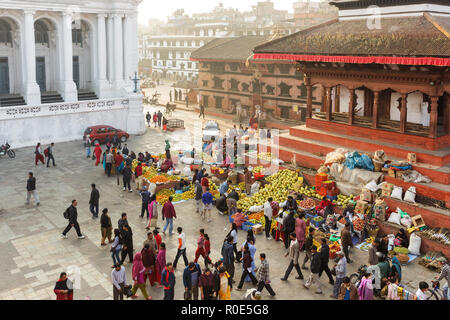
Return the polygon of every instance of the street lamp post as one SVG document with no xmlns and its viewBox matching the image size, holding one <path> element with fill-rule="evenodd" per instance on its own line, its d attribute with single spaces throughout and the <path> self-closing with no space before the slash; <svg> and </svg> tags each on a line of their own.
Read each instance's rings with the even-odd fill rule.
<svg viewBox="0 0 450 320">
<path fill-rule="evenodd" d="M 135 72 L 135 75 L 133 79 L 130 76 L 130 78 L 134 83 L 135 86 L 134 93 L 138 93 L 138 89 L 137 87 L 139 80 L 141 80 L 139 77 L 138 79 L 137 72 Z"/>
</svg>

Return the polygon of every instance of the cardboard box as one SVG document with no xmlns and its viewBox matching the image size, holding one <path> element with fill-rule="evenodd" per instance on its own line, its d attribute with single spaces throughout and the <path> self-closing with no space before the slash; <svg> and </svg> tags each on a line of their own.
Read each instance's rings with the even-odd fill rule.
<svg viewBox="0 0 450 320">
<path fill-rule="evenodd" d="M 365 214 L 365 212 L 368 206 L 368 203 L 366 201 L 358 200 L 355 208 L 354 212 L 358 214 Z"/>
<path fill-rule="evenodd" d="M 407 155 L 407 159 L 408 163 L 412 164 L 416 164 L 417 163 L 416 154 L 414 153 L 408 153 Z"/>
<path fill-rule="evenodd" d="M 390 197 L 391 194 L 393 189 L 394 185 L 390 183 L 385 183 L 382 187 L 382 195 L 385 196 Z"/>
<path fill-rule="evenodd" d="M 424 227 L 422 226 L 426 226 L 425 225 L 423 218 L 422 219 L 421 215 L 417 215 L 413 217 L 411 217 L 414 227 L 419 228 Z"/>
<path fill-rule="evenodd" d="M 263 232 L 263 228 L 261 224 L 257 224 L 252 226 L 252 230 L 254 234 L 259 234 Z"/>
<path fill-rule="evenodd" d="M 388 175 L 391 177 L 396 178 L 396 170 L 394 170 L 391 168 L 389 168 L 388 171 Z"/>
<path fill-rule="evenodd" d="M 369 202 L 370 203 L 372 202 L 373 198 L 372 194 L 370 190 L 366 188 L 363 188 L 361 193 L 360 196 L 360 200 Z"/>
</svg>

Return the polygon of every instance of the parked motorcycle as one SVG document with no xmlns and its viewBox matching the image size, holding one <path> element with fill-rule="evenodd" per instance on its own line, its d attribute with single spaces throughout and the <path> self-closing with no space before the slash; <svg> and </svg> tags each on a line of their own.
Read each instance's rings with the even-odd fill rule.
<svg viewBox="0 0 450 320">
<path fill-rule="evenodd" d="M 1 146 L 0 149 L 0 156 L 3 156 L 7 154 L 10 158 L 15 158 L 15 154 L 14 150 L 12 150 L 10 145 L 7 142 L 6 144 Z"/>
</svg>

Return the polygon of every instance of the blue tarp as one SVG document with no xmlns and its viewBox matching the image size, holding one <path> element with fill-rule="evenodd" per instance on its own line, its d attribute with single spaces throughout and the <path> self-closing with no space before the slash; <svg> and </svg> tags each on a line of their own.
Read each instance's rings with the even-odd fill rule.
<svg viewBox="0 0 450 320">
<path fill-rule="evenodd" d="M 372 160 L 366 155 L 365 154 L 361 155 L 357 152 L 350 152 L 352 153 L 348 153 L 346 157 L 345 166 L 351 169 L 357 168 L 372 171 L 374 170 L 374 168 Z"/>
</svg>

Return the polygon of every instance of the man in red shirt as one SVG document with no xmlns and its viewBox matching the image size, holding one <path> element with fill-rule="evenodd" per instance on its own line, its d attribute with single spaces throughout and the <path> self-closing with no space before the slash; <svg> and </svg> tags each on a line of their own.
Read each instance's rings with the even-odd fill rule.
<svg viewBox="0 0 450 320">
<path fill-rule="evenodd" d="M 201 182 L 201 184 L 202 188 L 204 194 L 209 187 L 209 181 L 208 176 L 210 176 L 206 173 L 202 179 Z"/>
<path fill-rule="evenodd" d="M 205 243 L 204 233 L 204 229 L 203 228 L 199 230 L 200 235 L 197 241 L 197 245 L 198 245 L 197 249 L 195 253 L 195 258 L 194 263 L 197 263 L 200 256 L 201 255 L 205 260 L 206 262 L 206 257 L 204 245 Z"/>
<path fill-rule="evenodd" d="M 135 177 L 136 189 L 137 191 L 141 191 L 142 187 L 143 180 L 142 171 L 142 166 L 141 162 L 139 162 L 135 169 Z"/>
<path fill-rule="evenodd" d="M 121 152 L 117 152 L 114 160 L 115 161 L 116 171 L 120 173 L 123 168 L 121 170 L 121 165 L 123 161 L 123 156 L 119 153 Z"/>
<path fill-rule="evenodd" d="M 168 201 L 163 205 L 162 212 L 163 220 L 166 219 L 166 221 L 165 225 L 163 229 L 163 233 L 165 236 L 165 232 L 168 226 L 169 226 L 169 235 L 173 235 L 173 219 L 176 218 L 176 213 L 174 207 L 172 203 L 173 198 L 170 196 Z"/>
</svg>

